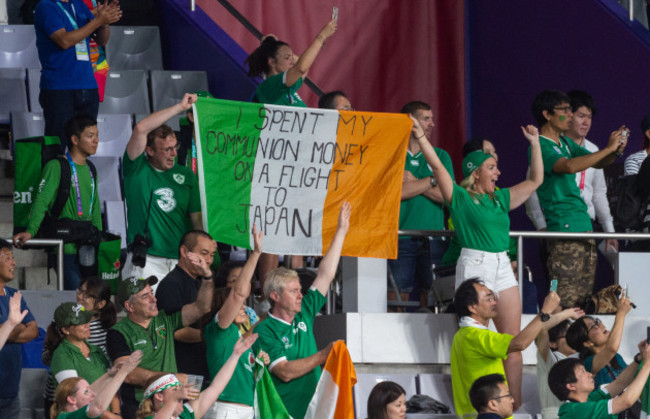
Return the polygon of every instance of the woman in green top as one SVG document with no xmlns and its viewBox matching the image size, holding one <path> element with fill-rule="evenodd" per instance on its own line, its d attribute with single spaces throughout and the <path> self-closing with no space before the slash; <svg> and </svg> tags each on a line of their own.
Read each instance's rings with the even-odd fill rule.
<svg viewBox="0 0 650 419">
<path fill-rule="evenodd" d="M 229 287 L 215 291 L 211 311 L 207 317 L 208 321 L 204 329 L 204 337 L 210 374 L 213 378 L 223 367 L 232 352 L 235 345 L 242 335 L 238 326 L 249 320 L 245 310 L 245 300 L 249 296 L 251 288 L 251 279 L 262 251 L 262 232 L 257 232 L 253 226 L 254 250 L 234 283 Z M 253 419 L 254 415 L 254 397 L 255 381 L 254 376 L 255 354 L 249 349 L 239 357 L 235 371 L 231 380 L 221 394 L 216 404 L 205 417 L 210 418 L 229 417 Z M 270 363 L 268 355 L 262 351 L 260 355 L 266 364 Z"/>
<path fill-rule="evenodd" d="M 98 418 L 104 413 L 125 379 L 137 366 L 142 358 L 142 352 L 138 350 L 132 353 L 129 357 L 115 365 L 91 385 L 84 379 L 79 377 L 73 377 L 63 380 L 58 387 L 55 394 L 55 399 L 50 411 L 51 418 L 61 419 L 77 419 Z"/>
<path fill-rule="evenodd" d="M 80 377 L 91 383 L 95 381 L 109 369 L 110 363 L 104 351 L 100 348 L 87 342 L 90 337 L 90 323 L 94 312 L 86 310 L 84 306 L 77 303 L 67 302 L 58 306 L 54 313 L 54 320 L 48 328 L 46 340 L 46 344 L 52 356 L 50 367 L 50 375 L 55 386 L 68 378 L 75 377 Z M 115 415 L 110 412 L 106 412 L 101 416 L 105 419 L 119 419 L 119 416 Z M 111 409 L 119 413 L 119 399 L 115 398 Z"/>
<path fill-rule="evenodd" d="M 203 418 L 205 414 L 211 407 L 224 389 L 231 378 L 241 355 L 249 350 L 257 338 L 257 334 L 252 334 L 245 339 L 241 338 L 237 341 L 229 358 L 207 388 L 201 392 L 189 387 L 183 387 L 181 382 L 172 373 L 155 377 L 147 387 L 144 393 L 143 401 L 137 413 L 137 419 L 166 419 L 173 418 L 186 419 Z M 184 404 L 183 400 L 191 400 Z"/>
<path fill-rule="evenodd" d="M 278 40 L 274 35 L 269 35 L 263 38 L 260 45 L 246 60 L 249 66 L 248 76 L 253 77 L 261 77 L 265 80 L 257 87 L 253 102 L 291 106 L 307 107 L 296 92 L 302 85 L 303 81 L 327 39 L 337 31 L 337 19 L 333 19 L 323 27 L 309 47 L 304 51 L 300 57 L 296 57 L 288 44 Z"/>
<path fill-rule="evenodd" d="M 512 187 L 496 190 L 496 182 L 500 174 L 496 159 L 480 150 L 473 151 L 466 156 L 462 165 L 464 178 L 460 186 L 455 184 L 432 148 L 418 122 L 414 120 L 413 130 L 419 141 L 421 149 L 437 180 L 443 197 L 449 209 L 462 248 L 456 270 L 456 287 L 465 280 L 471 278 L 478 278 L 498 296 L 497 311 L 494 321 L 497 331 L 515 336 L 520 332 L 521 320 L 521 301 L 517 283 L 506 252 L 509 247 L 509 234 L 510 224 L 508 212 L 522 205 L 541 184 L 543 180 L 543 166 L 537 128 L 531 125 L 521 129 L 524 136 L 530 142 L 531 152 L 530 174 L 528 179 Z M 523 363 L 521 352 L 510 353 L 504 363 L 507 379 L 516 404 L 515 411 L 521 403 L 521 380 Z"/>
</svg>

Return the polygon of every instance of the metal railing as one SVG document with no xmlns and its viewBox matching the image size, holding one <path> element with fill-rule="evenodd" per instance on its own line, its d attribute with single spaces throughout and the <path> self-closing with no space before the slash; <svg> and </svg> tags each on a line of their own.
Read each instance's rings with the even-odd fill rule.
<svg viewBox="0 0 650 419">
<path fill-rule="evenodd" d="M 64 290 L 63 273 L 63 264 L 64 248 L 64 244 L 63 240 L 57 239 L 32 239 L 27 242 L 23 244 L 21 249 L 36 247 L 47 246 L 45 247 L 56 246 L 57 248 L 57 290 Z M 7 241 L 12 242 L 12 238 L 8 238 Z"/>
</svg>

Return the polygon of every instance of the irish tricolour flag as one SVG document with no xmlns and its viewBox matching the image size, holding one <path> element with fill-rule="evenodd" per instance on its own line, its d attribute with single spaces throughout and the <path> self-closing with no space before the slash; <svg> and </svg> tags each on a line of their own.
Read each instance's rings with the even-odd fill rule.
<svg viewBox="0 0 650 419">
<path fill-rule="evenodd" d="M 326 251 L 336 229 L 339 210 L 343 201 L 350 201 L 352 206 L 351 227 L 344 244 L 343 255 L 368 257 L 393 258 L 397 257 L 397 235 L 402 177 L 411 122 L 406 115 L 288 107 L 199 98 L 194 108 L 198 163 L 204 225 L 217 241 L 248 248 L 252 246 L 251 228 L 253 223 L 264 232 L 263 246 L 265 252 L 280 254 L 320 255 Z"/>
</svg>

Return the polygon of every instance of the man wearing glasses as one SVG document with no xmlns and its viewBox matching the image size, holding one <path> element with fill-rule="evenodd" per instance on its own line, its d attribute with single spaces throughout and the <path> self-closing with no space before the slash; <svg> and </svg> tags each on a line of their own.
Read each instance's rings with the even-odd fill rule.
<svg viewBox="0 0 650 419">
<path fill-rule="evenodd" d="M 128 215 L 127 238 L 129 245 L 123 276 L 148 277 L 152 275 L 162 279 L 177 265 L 178 251 L 177 245 L 188 230 L 187 220 L 189 215 L 193 229 L 202 230 L 201 211 L 197 178 L 190 168 L 176 164 L 178 143 L 175 133 L 165 122 L 177 114 L 188 110 L 197 99 L 196 94 L 186 94 L 179 103 L 150 115 L 138 123 L 135 127 L 126 149 L 123 159 L 124 188 Z"/>
<path fill-rule="evenodd" d="M 469 392 L 470 400 L 473 406 L 479 414 L 476 419 L 501 419 L 511 417 L 514 409 L 514 398 L 510 393 L 503 374 L 491 374 L 478 378 L 472 385 Z"/>
<path fill-rule="evenodd" d="M 544 167 L 544 181 L 536 192 L 545 218 L 547 231 L 566 232 L 592 232 L 592 224 L 587 208 L 575 179 L 575 174 L 591 167 L 602 168 L 612 163 L 623 151 L 627 143 L 628 131 L 624 126 L 611 134 L 607 146 L 601 150 L 591 153 L 563 135 L 569 131 L 573 117 L 569 96 L 562 92 L 549 89 L 538 94 L 532 103 L 532 112 L 540 128 L 540 142 Z M 548 244 L 548 260 L 547 265 L 549 278 L 558 280 L 558 293 L 564 307 L 582 305 L 593 290 L 597 254 L 594 240 L 579 240 L 549 239 Z"/>
</svg>

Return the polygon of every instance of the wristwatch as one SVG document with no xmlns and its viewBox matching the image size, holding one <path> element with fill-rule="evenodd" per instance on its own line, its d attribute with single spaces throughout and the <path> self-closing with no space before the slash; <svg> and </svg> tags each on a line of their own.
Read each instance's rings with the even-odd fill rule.
<svg viewBox="0 0 650 419">
<path fill-rule="evenodd" d="M 550 318 L 551 317 L 550 314 L 544 313 L 545 312 L 540 312 L 539 314 L 542 322 L 547 322 Z"/>
<path fill-rule="evenodd" d="M 432 174 L 430 182 L 432 187 L 438 186 L 437 185 L 438 183 L 435 177 Z"/>
</svg>

